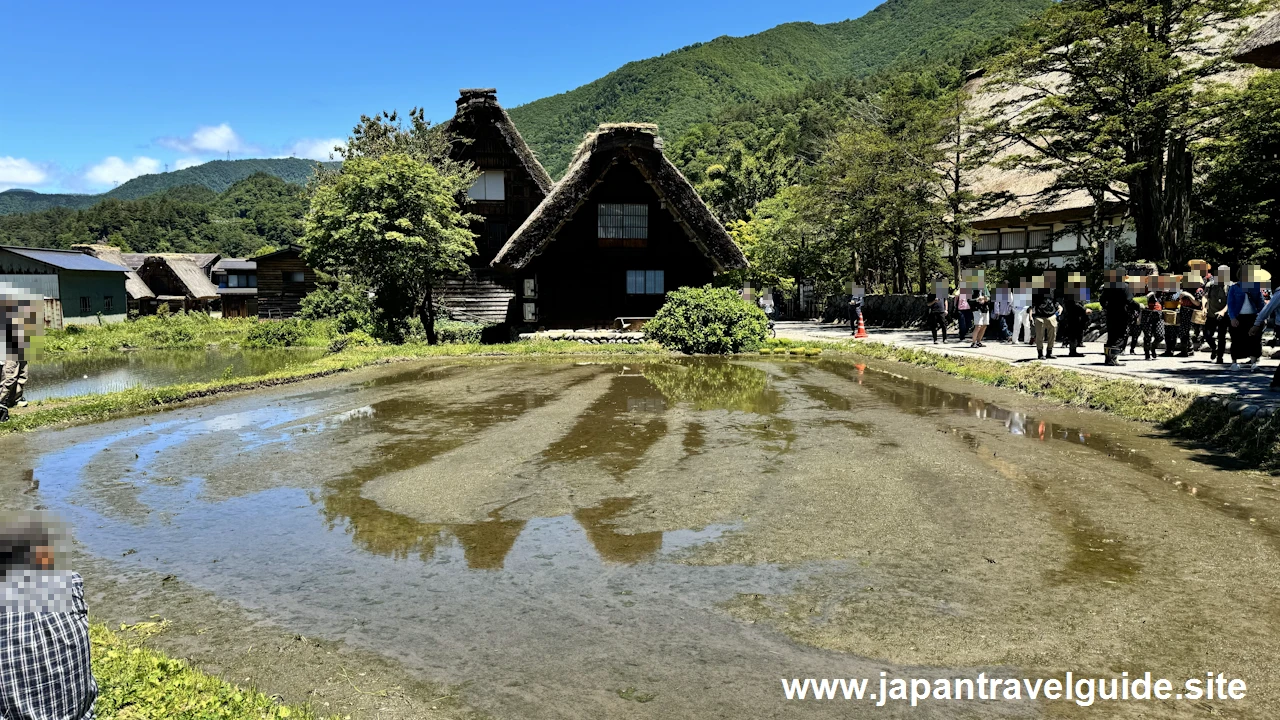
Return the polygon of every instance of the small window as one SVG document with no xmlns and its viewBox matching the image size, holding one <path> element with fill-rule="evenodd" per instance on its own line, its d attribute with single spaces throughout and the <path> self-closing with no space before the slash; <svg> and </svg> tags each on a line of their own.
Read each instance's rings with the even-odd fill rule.
<svg viewBox="0 0 1280 720">
<path fill-rule="evenodd" d="M 598 237 L 602 246 L 645 247 L 648 236 L 648 222 L 649 208 L 647 204 L 625 204 L 599 203 L 598 208 Z"/>
<path fill-rule="evenodd" d="M 481 172 L 478 178 L 468 191 L 468 197 L 473 200 L 482 201 L 501 201 L 505 199 L 505 171 L 499 170 L 486 170 Z"/>
<path fill-rule="evenodd" d="M 242 276 L 232 274 L 230 275 L 226 276 L 226 287 L 235 288 L 240 287 L 241 278 Z"/>
<path fill-rule="evenodd" d="M 289 283 L 300 283 L 304 282 L 304 273 L 301 271 L 285 271 L 283 274 L 283 281 Z"/>
<path fill-rule="evenodd" d="M 104 313 L 109 313 L 113 312 L 114 297 L 109 295 L 103 297 L 103 305 Z"/>
<path fill-rule="evenodd" d="M 1032 229 L 1028 234 L 1028 249 L 1040 249 L 1046 247 L 1049 243 L 1051 230 L 1047 229 Z"/>
<path fill-rule="evenodd" d="M 256 274 L 249 274 L 244 277 L 247 279 L 247 283 L 246 287 L 255 288 L 257 287 L 257 278 Z"/>
<path fill-rule="evenodd" d="M 974 248 L 976 252 L 987 252 L 985 251 L 996 252 L 999 248 L 999 240 L 1000 236 L 997 231 L 992 233 L 984 233 L 980 234 Z"/>
<path fill-rule="evenodd" d="M 663 270 L 628 270 L 627 275 L 627 294 L 636 295 L 665 295 L 665 279 Z"/>
<path fill-rule="evenodd" d="M 80 296 L 80 315 L 88 315 L 91 311 L 91 301 L 89 296 Z"/>
</svg>

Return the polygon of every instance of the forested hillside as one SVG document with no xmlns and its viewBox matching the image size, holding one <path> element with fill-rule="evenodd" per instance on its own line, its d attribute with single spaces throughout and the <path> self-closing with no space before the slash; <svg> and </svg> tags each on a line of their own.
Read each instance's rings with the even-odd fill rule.
<svg viewBox="0 0 1280 720">
<path fill-rule="evenodd" d="M 832 24 L 789 23 L 752 36 L 737 38 L 724 37 L 630 64 L 580 88 L 509 110 L 521 132 L 554 178 L 562 174 L 576 145 L 588 131 L 607 121 L 656 121 L 664 138 L 674 139 L 695 123 L 710 121 L 726 106 L 763 100 L 802 89 L 816 81 L 868 76 L 902 61 L 951 55 L 977 42 L 1006 34 L 1051 4 L 1053 0 L 890 0 L 861 18 Z"/>
<path fill-rule="evenodd" d="M 219 194 L 201 185 L 180 186 L 135 200 L 105 199 L 86 209 L 52 208 L 36 213 L 0 216 L 0 245 L 65 248 L 78 243 L 105 243 L 133 252 L 217 252 L 230 257 L 249 255 L 265 247 L 294 243 L 301 234 L 301 219 L 305 206 L 302 187 L 261 172 L 235 182 Z"/>
<path fill-rule="evenodd" d="M 106 193 L 94 195 L 70 194 L 46 194 L 25 190 L 11 190 L 0 193 L 0 215 L 34 212 L 56 207 L 76 209 L 88 208 L 107 199 L 133 200 L 183 186 L 201 186 L 217 193 L 225 191 L 235 183 L 257 173 L 263 173 L 293 184 L 304 184 L 311 176 L 318 162 L 294 158 L 268 159 L 215 160 L 201 165 L 170 172 L 145 175 L 133 179 Z"/>
</svg>

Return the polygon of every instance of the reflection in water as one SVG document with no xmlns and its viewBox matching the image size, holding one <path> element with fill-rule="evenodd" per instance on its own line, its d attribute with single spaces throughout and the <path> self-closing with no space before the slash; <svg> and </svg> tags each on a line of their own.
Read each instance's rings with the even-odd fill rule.
<svg viewBox="0 0 1280 720">
<path fill-rule="evenodd" d="M 625 372 L 614 377 L 607 392 L 591 404 L 567 433 L 543 452 L 543 461 L 548 464 L 585 460 L 590 460 L 618 480 L 639 465 L 645 454 L 667 431 L 667 423 L 663 414 L 653 409 L 666 406 L 664 397 L 656 392 L 645 376 L 637 373 Z"/>
<path fill-rule="evenodd" d="M 636 498 L 610 498 L 592 508 L 582 508 L 574 511 L 573 517 L 584 529 L 589 540 L 604 560 L 626 564 L 633 564 L 648 559 L 662 548 L 663 532 L 626 534 L 618 532 L 609 521 L 631 509 Z"/>
<path fill-rule="evenodd" d="M 1058 440 L 1084 445 L 1142 470 L 1153 470 L 1156 464 L 1144 455 L 1130 451 L 1108 435 L 1038 419 L 1021 412 L 1010 410 L 972 395 L 944 390 L 935 386 L 876 370 L 874 382 L 866 382 L 866 366 L 850 366 L 841 362 L 825 361 L 819 365 L 825 370 L 863 385 L 901 411 L 919 415 L 927 415 L 939 410 L 1002 423 L 1010 434 L 1039 441 Z"/>
<path fill-rule="evenodd" d="M 778 413 L 783 404 L 782 396 L 771 387 L 768 373 L 757 367 L 707 358 L 696 358 L 679 363 L 656 363 L 643 366 L 643 375 L 671 404 L 686 404 L 699 411 L 720 409 L 765 415 Z"/>
<path fill-rule="evenodd" d="M 220 350 L 222 349 L 144 350 L 105 354 L 44 356 L 30 365 L 30 380 L 25 393 L 30 400 L 114 392 L 136 387 L 152 387 L 174 384 L 211 381 L 223 377 L 242 377 L 269 373 L 293 365 L 309 362 L 324 354 L 321 348 Z"/>
</svg>

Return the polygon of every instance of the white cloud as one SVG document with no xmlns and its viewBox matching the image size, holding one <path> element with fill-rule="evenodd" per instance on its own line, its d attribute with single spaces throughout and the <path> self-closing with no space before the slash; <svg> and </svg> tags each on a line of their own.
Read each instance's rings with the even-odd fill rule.
<svg viewBox="0 0 1280 720">
<path fill-rule="evenodd" d="M 48 178 L 48 174 L 42 169 L 27 159 L 6 156 L 0 158 L 0 191 L 14 187 L 29 187 L 43 184 Z"/>
<path fill-rule="evenodd" d="M 179 158 L 175 163 L 175 169 L 180 170 L 200 165 L 206 162 L 204 159 L 193 157 L 186 157 L 184 158 Z"/>
<path fill-rule="evenodd" d="M 297 141 L 287 148 L 288 156 L 301 158 L 325 161 L 337 158 L 334 150 L 335 146 L 346 147 L 346 141 L 340 138 L 329 138 L 327 139 L 303 139 Z"/>
<path fill-rule="evenodd" d="M 239 153 L 254 152 L 258 149 L 243 140 L 226 122 L 216 126 L 202 126 L 197 128 L 190 137 L 182 138 L 169 137 L 157 139 L 158 143 L 166 147 L 188 153 L 204 152 L 227 153 Z"/>
<path fill-rule="evenodd" d="M 90 168 L 85 174 L 85 179 L 89 182 L 96 185 L 106 185 L 122 183 L 137 176 L 154 173 L 160 170 L 160 164 L 158 160 L 146 157 L 135 157 L 128 162 L 118 157 L 113 156 L 107 158 L 102 162 Z"/>
</svg>

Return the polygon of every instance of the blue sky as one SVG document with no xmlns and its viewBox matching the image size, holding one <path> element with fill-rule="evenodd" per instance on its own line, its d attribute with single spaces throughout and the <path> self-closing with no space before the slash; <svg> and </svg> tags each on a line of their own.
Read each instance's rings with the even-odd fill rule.
<svg viewBox="0 0 1280 720">
<path fill-rule="evenodd" d="M 865 14 L 879 0 L 707 0 L 649 0 L 645 2 L 450 2 L 386 0 L 368 3 L 230 1 L 215 4 L 160 2 L 7 2 L 0 62 L 8 70 L 0 89 L 0 188 L 23 187 L 48 192 L 100 192 L 137 175 L 225 158 L 295 156 L 323 158 L 364 113 L 423 106 L 435 122 L 449 118 L 458 87 L 498 87 L 500 102 L 511 107 L 586 84 L 623 64 L 724 35 L 748 35 L 787 21 L 833 22 Z"/>
</svg>

